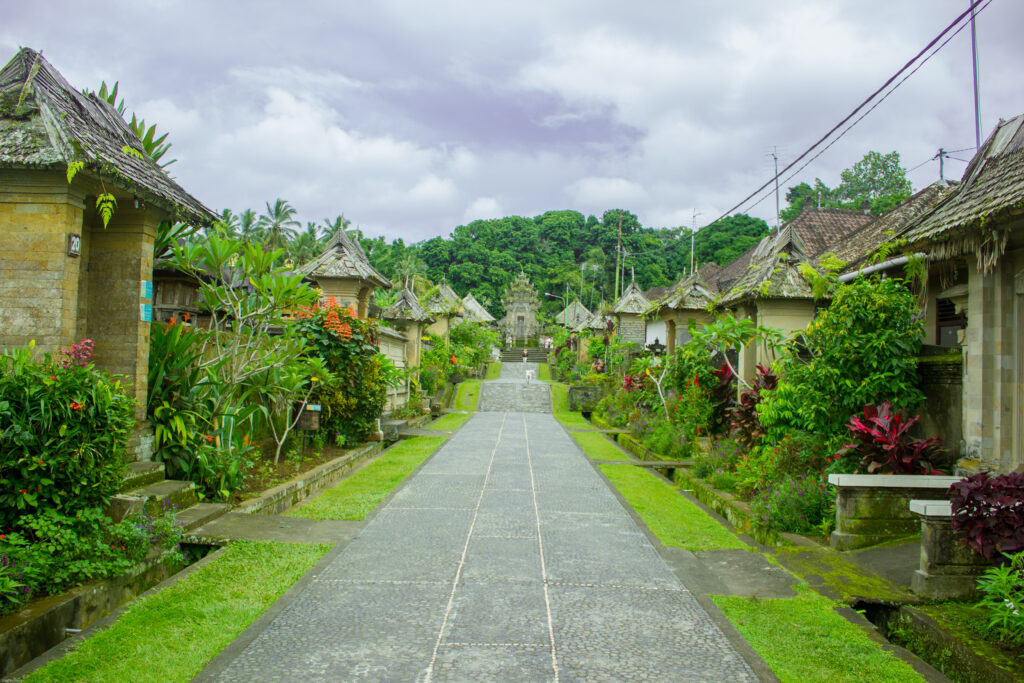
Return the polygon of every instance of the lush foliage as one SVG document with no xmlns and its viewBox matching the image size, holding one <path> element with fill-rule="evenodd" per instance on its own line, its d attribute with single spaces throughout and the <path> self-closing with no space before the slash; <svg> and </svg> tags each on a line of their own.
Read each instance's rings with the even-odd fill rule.
<svg viewBox="0 0 1024 683">
<path fill-rule="evenodd" d="M 133 421 L 134 403 L 120 388 L 117 382 L 87 362 L 92 343 L 86 340 L 57 360 L 48 355 L 40 361 L 33 360 L 31 348 L 10 350 L 0 356 L 0 531 L 10 530 L 20 517 L 48 509 L 73 516 L 77 511 L 106 505 L 121 484 L 126 464 L 125 450 Z"/>
<path fill-rule="evenodd" d="M 962 542 L 968 545 L 985 558 L 992 559 L 997 552 L 1006 554 L 1024 551 L 1024 473 L 1009 473 L 991 477 L 984 471 L 968 478 L 953 484 L 950 488 L 951 494 L 952 526 Z"/>
<path fill-rule="evenodd" d="M 181 526 L 176 523 L 173 509 L 165 508 L 161 514 L 153 517 L 143 513 L 114 525 L 98 507 L 78 509 L 74 514 L 66 514 L 51 508 L 32 514 L 22 516 L 8 533 L 0 534 L 0 612 L 13 611 L 33 597 L 52 594 L 83 582 L 122 574 L 145 558 L 154 544 L 163 551 L 176 549 L 181 537 Z"/>
<path fill-rule="evenodd" d="M 916 384 L 916 354 L 920 351 L 923 325 L 915 297 L 902 282 L 894 278 L 882 279 L 863 277 L 837 288 L 831 304 L 810 323 L 801 341 L 792 343 L 776 367 L 780 378 L 775 391 L 763 391 L 759 413 L 770 438 L 777 441 L 792 428 L 838 439 L 848 418 L 867 404 L 889 401 L 898 408 L 911 408 L 920 402 L 922 395 Z"/>
<path fill-rule="evenodd" d="M 986 634 L 1008 646 L 1015 647 L 1024 646 L 1024 616 L 1021 612 L 1024 607 L 1024 552 L 1018 552 L 1009 558 L 1009 563 L 988 569 L 977 583 L 984 599 L 978 604 L 985 609 L 989 618 L 985 626 Z"/>
<path fill-rule="evenodd" d="M 296 324 L 297 333 L 315 355 L 319 357 L 330 374 L 329 378 L 313 388 L 310 401 L 321 405 L 321 429 L 336 439 L 340 438 L 344 443 L 353 444 L 364 440 L 375 428 L 375 422 L 381 415 L 389 386 L 400 380 L 392 364 L 378 352 L 376 321 L 358 319 L 349 311 L 340 307 L 332 296 L 323 304 L 303 309 Z"/>
<path fill-rule="evenodd" d="M 903 410 L 893 410 L 887 401 L 878 406 L 871 404 L 864 407 L 862 415 L 853 415 L 847 427 L 856 442 L 847 445 L 837 454 L 836 458 L 859 457 L 859 468 L 869 474 L 941 474 L 934 466 L 937 458 L 942 457 L 941 441 L 934 438 L 922 439 L 910 437 L 910 431 L 919 419 L 918 415 L 908 420 Z"/>
<path fill-rule="evenodd" d="M 419 372 L 419 383 L 425 395 L 433 395 L 454 375 L 466 377 L 484 369 L 484 363 L 489 359 L 492 346 L 500 344 L 497 333 L 477 323 L 463 322 L 450 329 L 448 340 L 436 335 L 429 335 L 429 343 L 424 345 Z"/>
<path fill-rule="evenodd" d="M 852 167 L 841 172 L 841 183 L 834 190 L 817 178 L 813 187 L 805 182 L 788 189 L 786 196 L 788 206 L 780 212 L 782 220 L 787 222 L 800 214 L 806 202 L 826 208 L 836 208 L 860 210 L 862 201 L 869 201 L 872 214 L 879 215 L 892 208 L 911 195 L 912 187 L 900 162 L 899 154 L 895 151 L 884 155 L 875 151 L 870 151 Z"/>
<path fill-rule="evenodd" d="M 787 475 L 780 479 L 768 481 L 763 490 L 751 500 L 751 509 L 755 517 L 762 523 L 776 530 L 786 532 L 808 532 L 817 529 L 825 518 L 831 511 L 835 494 L 834 489 L 826 484 L 819 476 L 811 475 L 795 476 Z"/>
<path fill-rule="evenodd" d="M 739 400 L 729 411 L 729 423 L 731 436 L 744 446 L 752 448 L 759 444 L 765 434 L 757 408 L 762 399 L 762 392 L 776 389 L 778 384 L 778 377 L 762 365 L 758 364 L 757 373 L 753 386 L 748 390 L 741 393 Z"/>
</svg>

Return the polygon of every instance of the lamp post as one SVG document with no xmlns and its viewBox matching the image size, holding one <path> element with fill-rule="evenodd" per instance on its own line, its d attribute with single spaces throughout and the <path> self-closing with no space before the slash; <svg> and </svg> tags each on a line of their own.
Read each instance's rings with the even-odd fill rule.
<svg viewBox="0 0 1024 683">
<path fill-rule="evenodd" d="M 563 324 L 567 330 L 567 307 L 565 298 L 551 293 L 545 292 L 546 296 L 553 298 L 558 299 L 562 301 L 564 307 Z"/>
</svg>

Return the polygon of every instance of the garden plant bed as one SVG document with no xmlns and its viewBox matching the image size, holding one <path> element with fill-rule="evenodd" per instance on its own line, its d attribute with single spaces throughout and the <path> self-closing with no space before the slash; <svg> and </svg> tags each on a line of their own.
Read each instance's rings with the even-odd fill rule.
<svg viewBox="0 0 1024 683">
<path fill-rule="evenodd" d="M 164 557 L 150 557 L 125 575 L 82 585 L 57 595 L 47 596 L 34 600 L 17 612 L 0 618 L 0 677 L 10 673 L 61 642 L 68 636 L 68 630 L 78 631 L 87 627 L 142 593 L 183 569 L 184 564 Z"/>
<path fill-rule="evenodd" d="M 236 512 L 252 514 L 280 514 L 319 491 L 335 483 L 368 458 L 380 453 L 383 445 L 379 442 L 371 442 L 347 451 L 311 468 L 290 480 L 266 490 L 257 496 L 244 501 L 237 506 Z"/>
</svg>

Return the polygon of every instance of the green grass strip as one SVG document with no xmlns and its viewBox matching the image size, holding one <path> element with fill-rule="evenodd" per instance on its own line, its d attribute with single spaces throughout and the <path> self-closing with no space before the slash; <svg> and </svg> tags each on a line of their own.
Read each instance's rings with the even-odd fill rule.
<svg viewBox="0 0 1024 683">
<path fill-rule="evenodd" d="M 604 465 L 599 467 L 663 544 L 695 551 L 718 549 L 750 549 L 730 532 L 696 505 L 680 495 L 677 489 L 651 473 L 632 465 Z M 586 432 L 578 436 L 587 436 Z"/>
<path fill-rule="evenodd" d="M 494 380 L 500 378 L 501 362 L 492 362 L 488 364 L 488 366 L 485 378 L 487 380 Z"/>
<path fill-rule="evenodd" d="M 611 441 L 599 432 L 574 432 L 570 435 L 577 441 L 584 452 L 592 459 L 603 461 L 616 461 L 620 462 L 629 460 L 630 456 L 624 452 Z"/>
<path fill-rule="evenodd" d="M 316 497 L 288 511 L 285 515 L 312 519 L 361 520 L 446 440 L 444 436 L 432 437 L 415 437 L 399 442 L 367 465 Z"/>
<path fill-rule="evenodd" d="M 583 417 L 581 413 L 575 412 L 557 412 L 553 414 L 555 418 L 566 427 L 570 428 L 585 429 L 594 429 L 594 426 Z"/>
<path fill-rule="evenodd" d="M 553 413 L 565 413 L 569 412 L 568 399 L 568 386 L 563 383 L 553 382 L 550 385 L 551 389 Z"/>
<path fill-rule="evenodd" d="M 860 682 L 868 679 L 874 682 L 898 682 L 923 680 L 909 665 L 883 649 L 859 628 L 834 611 L 834 603 L 804 587 L 796 598 L 776 599 L 713 596 L 713 600 L 781 681 L 803 681 Z"/>
<path fill-rule="evenodd" d="M 443 431 L 454 431 L 471 418 L 473 415 L 466 413 L 449 413 L 444 415 L 437 420 L 426 426 L 425 429 Z"/>
<path fill-rule="evenodd" d="M 550 366 L 546 363 L 541 363 L 538 367 L 538 374 L 537 379 L 543 381 L 551 381 L 551 375 Z"/>
<path fill-rule="evenodd" d="M 223 554 L 172 586 L 138 600 L 114 624 L 83 641 L 74 651 L 34 672 L 24 679 L 33 683 L 75 681 L 122 683 L 126 681 L 166 683 L 191 680 L 195 676 L 327 552 L 331 546 L 265 542 L 238 542 L 229 545 Z"/>
<path fill-rule="evenodd" d="M 453 403 L 453 409 L 472 412 L 476 412 L 479 399 L 481 380 L 477 379 L 468 379 L 458 384 L 455 397 Z"/>
</svg>

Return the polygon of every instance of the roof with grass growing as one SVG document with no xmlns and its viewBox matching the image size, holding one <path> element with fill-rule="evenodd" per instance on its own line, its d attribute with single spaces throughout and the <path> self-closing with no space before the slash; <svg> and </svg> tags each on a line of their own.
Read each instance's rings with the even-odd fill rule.
<svg viewBox="0 0 1024 683">
<path fill-rule="evenodd" d="M 56 170 L 74 175 L 68 169 L 94 173 L 104 181 L 171 213 L 176 220 L 198 226 L 212 225 L 219 217 L 187 192 L 148 156 L 141 141 L 114 107 L 94 94 L 84 94 L 75 89 L 40 53 L 23 47 L 0 71 L 0 168 Z"/>
<path fill-rule="evenodd" d="M 577 300 L 573 300 L 561 311 L 555 315 L 554 320 L 556 324 L 563 325 L 569 329 L 575 329 L 581 324 L 590 320 L 593 313 Z"/>
<path fill-rule="evenodd" d="M 415 322 L 424 322 L 433 320 L 429 313 L 422 307 L 417 296 L 412 290 L 405 286 L 397 295 L 395 301 L 382 312 L 381 317 L 387 320 L 405 320 Z"/>
<path fill-rule="evenodd" d="M 637 285 L 635 281 L 631 282 L 622 295 L 614 304 L 612 311 L 617 314 L 631 314 L 642 315 L 647 312 L 651 305 L 651 303 L 643 294 Z"/>
<path fill-rule="evenodd" d="M 465 319 L 471 322 L 485 323 L 494 322 L 495 318 L 477 301 L 470 291 L 462 300 L 462 314 Z"/>
</svg>

